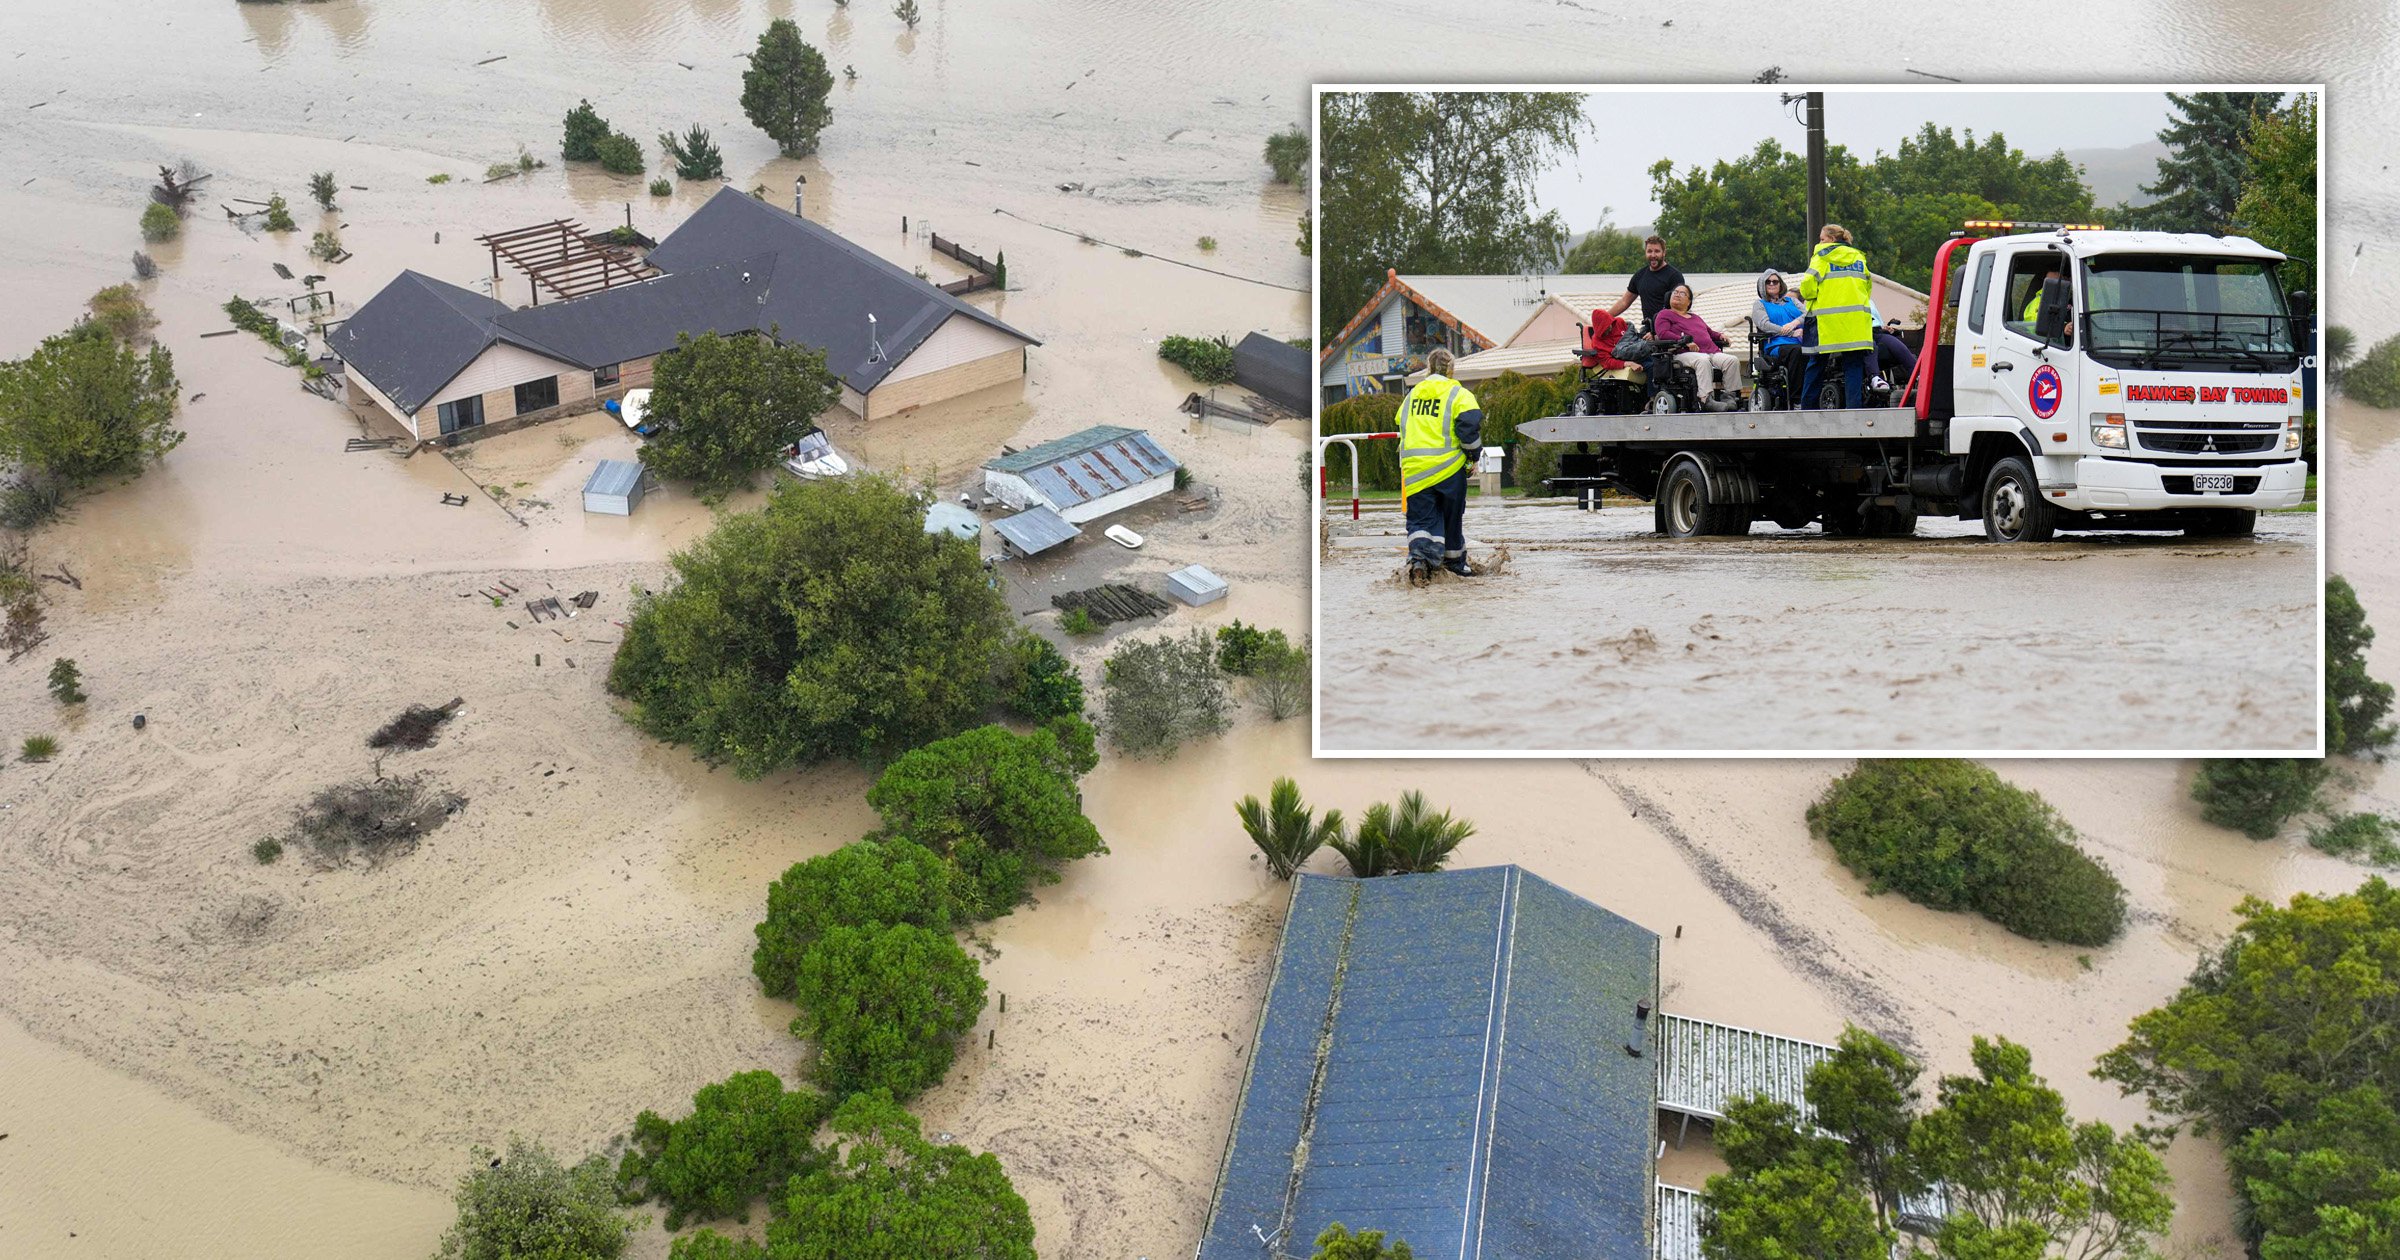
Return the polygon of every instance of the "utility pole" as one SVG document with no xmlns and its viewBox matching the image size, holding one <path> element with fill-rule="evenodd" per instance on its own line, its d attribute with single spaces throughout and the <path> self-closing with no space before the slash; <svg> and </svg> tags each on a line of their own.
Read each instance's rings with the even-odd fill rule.
<svg viewBox="0 0 2400 1260">
<path fill-rule="evenodd" d="M 1805 248 L 1813 250 L 1821 230 L 1828 220 L 1826 193 L 1824 95 L 1820 90 L 1805 93 L 1806 125 L 1806 152 L 1808 181 L 1807 210 L 1808 223 Z"/>
</svg>

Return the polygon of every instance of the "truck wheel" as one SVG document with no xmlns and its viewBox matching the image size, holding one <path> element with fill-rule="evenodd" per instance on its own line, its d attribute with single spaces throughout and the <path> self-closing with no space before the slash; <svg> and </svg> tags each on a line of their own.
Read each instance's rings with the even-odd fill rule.
<svg viewBox="0 0 2400 1260">
<path fill-rule="evenodd" d="M 1674 464 L 1662 479 L 1655 508 L 1655 518 L 1661 534 L 1671 538 L 1687 538 L 1712 535 L 1748 534 L 1749 520 L 1747 507 L 1711 502 L 1705 478 L 1697 465 L 1687 460 Z"/>
<path fill-rule="evenodd" d="M 1988 540 L 2005 543 L 2044 542 L 2053 539 L 2057 526 L 2057 512 L 2042 495 L 2037 478 L 2025 456 L 2011 455 L 1998 460 L 1988 472 L 1979 501 Z"/>
<path fill-rule="evenodd" d="M 2183 532 L 2190 537 L 2248 537 L 2254 534 L 2257 514 L 2254 509 L 2208 509 L 2189 513 L 2190 519 Z"/>
</svg>

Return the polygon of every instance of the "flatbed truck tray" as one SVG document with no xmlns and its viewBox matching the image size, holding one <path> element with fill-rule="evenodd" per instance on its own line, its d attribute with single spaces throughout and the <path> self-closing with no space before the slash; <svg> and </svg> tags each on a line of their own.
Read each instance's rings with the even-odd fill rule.
<svg viewBox="0 0 2400 1260">
<path fill-rule="evenodd" d="M 1519 426 L 1518 433 L 1536 440 L 1557 443 L 1587 442 L 1680 444 L 1685 442 L 1748 441 L 1906 440 L 1916 436 L 1917 417 L 1913 407 L 1781 411 L 1742 411 L 1545 417 Z"/>
</svg>

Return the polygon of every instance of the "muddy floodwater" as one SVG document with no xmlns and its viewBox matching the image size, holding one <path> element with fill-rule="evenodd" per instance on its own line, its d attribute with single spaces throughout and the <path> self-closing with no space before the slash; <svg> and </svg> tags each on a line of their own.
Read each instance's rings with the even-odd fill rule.
<svg viewBox="0 0 2400 1260">
<path fill-rule="evenodd" d="M 678 1113 L 698 1086 L 761 1066 L 800 1079 L 789 1005 L 759 998 L 747 961 L 766 882 L 873 826 L 865 769 L 832 766 L 742 783 L 635 733 L 601 684 L 628 601 L 715 517 L 671 486 L 629 519 L 584 517 L 573 495 L 592 460 L 628 453 L 625 434 L 592 417 L 489 439 L 454 459 L 343 450 L 357 418 L 307 394 L 248 337 L 217 337 L 227 296 L 291 297 L 275 266 L 325 274 L 345 313 L 406 267 L 470 285 L 490 267 L 474 235 L 561 217 L 664 234 L 710 193 L 559 167 L 558 119 L 582 96 L 638 140 L 698 122 L 715 132 L 733 186 L 782 198 L 805 175 L 811 215 L 900 264 L 955 275 L 902 220 L 1009 259 L 1010 292 L 973 299 L 1042 339 L 1025 382 L 870 426 L 835 423 L 836 440 L 870 464 L 955 489 L 990 452 L 1105 422 L 1148 426 L 1214 496 L 1206 509 L 1145 519 L 1143 553 L 1088 552 L 1008 572 L 1010 604 L 1037 622 L 1056 585 L 1204 562 L 1233 582 L 1232 599 L 1164 625 L 1308 627 L 1309 542 L 1297 423 L 1246 433 L 1191 427 L 1173 409 L 1192 384 L 1154 355 L 1165 333 L 1309 333 L 1308 266 L 1291 245 L 1304 197 L 1265 180 L 1261 140 L 1306 115 L 1309 83 L 1404 77 L 1747 80 L 1768 67 L 1831 79 L 2331 78 L 2332 309 L 2370 340 L 2400 328 L 2390 303 L 2345 303 L 2340 281 L 2400 262 L 2392 12 L 2361 0 L 2226 8 L 2180 0 L 2019 17 L 2073 25 L 2073 40 L 1971 40 L 1986 22 L 1849 3 L 1830 14 L 1867 55 L 1764 39 L 1755 15 L 1521 1 L 1427 39 L 1455 11 L 1422 5 L 929 0 L 913 34 L 879 5 L 763 0 L 332 0 L 313 4 L 20 0 L 0 7 L 0 357 L 19 357 L 128 272 L 145 187 L 159 165 L 189 159 L 217 176 L 144 292 L 183 382 L 185 443 L 136 482 L 100 487 L 32 544 L 84 580 L 50 592 L 51 646 L 0 671 L 0 739 L 47 728 L 62 754 L 0 773 L 0 1256 L 420 1258 L 434 1250 L 470 1147 L 522 1132 L 570 1156 L 604 1150 L 642 1108 Z M 1245 707 L 1231 732 L 1160 763 L 1109 758 L 1084 784 L 1109 849 L 989 929 L 994 1003 L 945 1083 L 915 1103 L 929 1130 L 998 1154 L 1032 1208 L 1043 1256 L 1163 1259 L 1189 1252 L 1209 1203 L 1287 892 L 1254 861 L 1228 806 L 1290 773 L 1314 801 L 1353 811 L 1414 786 L 1479 823 L 1462 862 L 1519 862 L 1661 933 L 1670 1009 L 1818 1038 L 1864 1023 L 1957 1072 L 1977 1031 L 2024 1040 L 2079 1115 L 2141 1117 L 2087 1068 L 2227 930 L 2240 897 L 2351 887 L 2358 872 L 2290 842 L 2255 844 L 2196 822 L 2177 763 L 2009 765 L 2058 806 L 2126 882 L 2136 911 L 2126 939 L 2084 957 L 1866 892 L 1807 839 L 1799 813 L 1841 767 L 1820 763 L 1461 766 L 1309 760 L 1307 731 Z M 470 803 L 415 853 L 371 873 L 255 863 L 248 849 L 319 787 L 378 769 L 362 738 L 406 704 L 467 699 L 438 744 L 382 768 L 432 773 Z M 2385 626 L 2400 625 L 2399 509 L 2360 478 L 2400 483 L 2400 424 L 2343 413 L 2329 421 L 2334 557 Z M 740 55 L 769 17 L 793 17 L 841 77 L 821 152 L 788 161 L 739 116 Z M 2177 1260 L 2238 1257 L 2218 1152 L 2177 1142 Z M 1553 559 L 1524 558 L 1521 581 L 1610 552 L 1634 579 L 1674 589 L 1667 550 L 1560 512 Z M 2179 546 L 2070 543 L 2023 568 L 2139 575 Z M 496 579 L 535 593 L 600 593 L 575 621 L 534 624 L 474 597 Z M 1927 582 L 1831 577 L 1791 583 L 1773 608 L 1882 587 L 1892 608 L 1925 608 Z M 1725 560 L 1757 572 L 1788 557 L 1830 574 L 1864 562 L 1817 543 L 1759 537 Z M 2277 528 L 2205 573 L 2306 567 L 2308 547 Z M 222 203 L 288 196 L 303 230 L 273 237 L 225 220 Z M 1975 544 L 1918 541 L 1924 573 L 2020 565 Z M 63 715 L 41 688 L 50 653 L 78 658 L 92 702 Z M 337 230 L 353 258 L 317 268 L 303 252 L 316 229 Z M 340 174 L 338 212 L 303 199 L 310 171 Z M 1699 1135 L 1665 1167 L 1695 1181 L 1711 1166 Z M 1088 680 L 1112 641 L 1139 628 L 1069 647 Z M 2352 767 L 2360 792 L 2400 809 L 2372 767 Z M 670 1238 L 648 1226 L 628 1254 L 660 1260 Z M 548 166 L 486 184 L 521 149 Z M 1651 632 L 1680 651 L 1694 617 Z M 1556 701 L 1516 694 L 1499 716 Z"/>
<path fill-rule="evenodd" d="M 2069 535 L 2052 544 L 2010 547 L 1985 543 L 1979 524 L 1924 518 L 1915 538 L 1858 540 L 1759 525 L 1749 537 L 1676 541 L 1657 535 L 1648 505 L 1586 511 L 1560 500 L 1469 507 L 1470 554 L 1508 549 L 1502 573 L 1420 589 L 1396 580 L 1406 533 L 1397 507 L 1385 506 L 1354 523 L 1339 509 L 1318 579 L 1322 750 L 1566 751 L 1905 750 L 2291 750 L 2316 742 L 2317 516 L 2313 513 L 2264 514 L 2253 540 L 2187 540 L 2172 534 Z"/>
</svg>

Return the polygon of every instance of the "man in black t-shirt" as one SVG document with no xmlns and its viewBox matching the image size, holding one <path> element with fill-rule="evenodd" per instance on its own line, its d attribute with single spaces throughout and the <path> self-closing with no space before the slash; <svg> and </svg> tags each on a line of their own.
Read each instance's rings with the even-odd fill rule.
<svg viewBox="0 0 2400 1260">
<path fill-rule="evenodd" d="M 1645 267 L 1635 272 L 1628 280 L 1626 290 L 1609 309 L 1608 313 L 1612 318 L 1620 315 L 1638 298 L 1641 304 L 1643 329 L 1646 333 L 1658 312 L 1668 306 L 1670 296 L 1676 288 L 1686 283 L 1680 270 L 1665 262 L 1665 246 L 1662 237 L 1651 235 L 1644 240 Z"/>
</svg>

